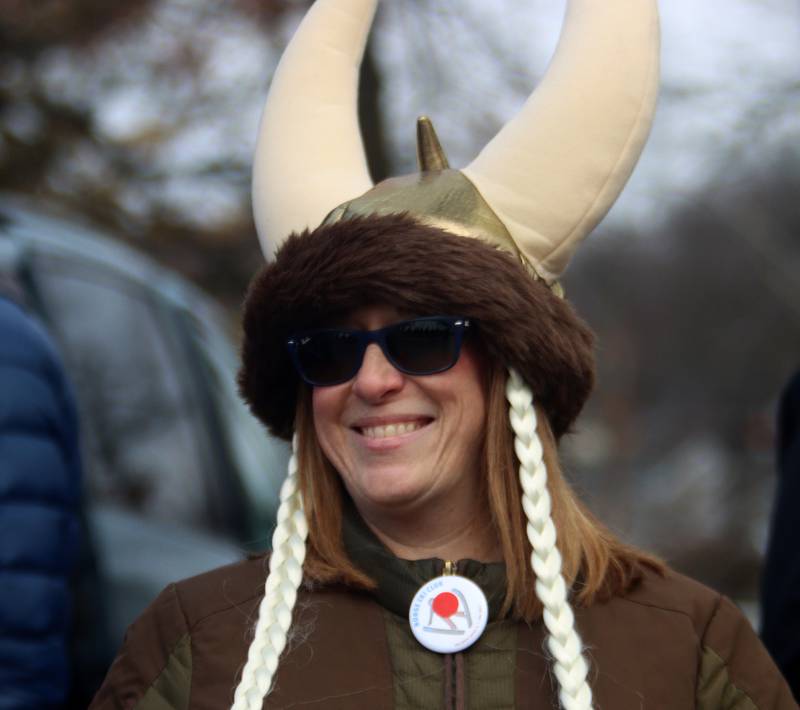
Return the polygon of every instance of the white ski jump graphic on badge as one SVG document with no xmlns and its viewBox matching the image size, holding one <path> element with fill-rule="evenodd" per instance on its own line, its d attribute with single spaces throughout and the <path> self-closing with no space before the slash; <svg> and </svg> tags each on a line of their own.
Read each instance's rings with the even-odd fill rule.
<svg viewBox="0 0 800 710">
<path fill-rule="evenodd" d="M 488 619 L 488 607 L 486 598 L 481 589 L 472 581 L 459 575 L 447 574 L 432 580 L 421 587 L 412 600 L 409 610 L 409 621 L 412 631 L 419 642 L 428 649 L 440 653 L 455 653 L 465 649 L 474 643 L 482 634 Z"/>
</svg>

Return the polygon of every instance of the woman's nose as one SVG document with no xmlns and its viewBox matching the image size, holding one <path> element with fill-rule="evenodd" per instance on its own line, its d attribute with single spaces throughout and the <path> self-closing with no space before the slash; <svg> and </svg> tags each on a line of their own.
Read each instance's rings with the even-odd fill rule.
<svg viewBox="0 0 800 710">
<path fill-rule="evenodd" d="M 404 375 L 393 366 L 386 358 L 379 346 L 372 342 L 366 349 L 361 366 L 353 381 L 353 391 L 360 397 L 368 401 L 376 401 L 402 388 L 404 381 Z"/>
</svg>

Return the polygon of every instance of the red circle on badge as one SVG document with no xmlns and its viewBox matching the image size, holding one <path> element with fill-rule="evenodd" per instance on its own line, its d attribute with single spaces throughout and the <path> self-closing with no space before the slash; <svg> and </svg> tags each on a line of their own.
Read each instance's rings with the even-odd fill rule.
<svg viewBox="0 0 800 710">
<path fill-rule="evenodd" d="M 434 599 L 432 603 L 433 611 L 439 616 L 443 618 L 448 618 L 457 612 L 459 603 L 457 598 L 453 593 L 447 592 L 440 592 Z"/>
</svg>

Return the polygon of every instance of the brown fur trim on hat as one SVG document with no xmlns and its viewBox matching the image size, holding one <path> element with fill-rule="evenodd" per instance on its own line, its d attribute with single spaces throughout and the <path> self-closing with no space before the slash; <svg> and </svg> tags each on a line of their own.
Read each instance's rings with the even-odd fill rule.
<svg viewBox="0 0 800 710">
<path fill-rule="evenodd" d="M 325 323 L 326 319 L 369 305 L 390 305 L 414 315 L 460 315 L 474 320 L 489 356 L 519 370 L 548 415 L 556 438 L 566 432 L 584 405 L 594 382 L 593 335 L 567 302 L 555 296 L 543 282 L 534 280 L 512 256 L 476 239 L 454 235 L 423 224 L 404 214 L 349 219 L 290 236 L 276 254 L 275 261 L 266 265 L 251 283 L 244 309 L 244 338 L 239 387 L 254 414 L 278 437 L 291 439 L 299 381 L 284 342 L 294 332 Z"/>
</svg>

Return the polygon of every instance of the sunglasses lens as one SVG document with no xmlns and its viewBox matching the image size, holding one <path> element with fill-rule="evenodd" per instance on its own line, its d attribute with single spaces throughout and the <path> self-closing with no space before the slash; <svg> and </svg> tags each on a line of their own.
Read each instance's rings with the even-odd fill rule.
<svg viewBox="0 0 800 710">
<path fill-rule="evenodd" d="M 296 338 L 296 347 L 297 359 L 304 377 L 313 384 L 324 385 L 343 382 L 354 376 L 361 363 L 359 340 L 354 334 L 346 331 L 323 331 Z"/>
<path fill-rule="evenodd" d="M 458 356 L 458 340 L 455 327 L 450 321 L 426 318 L 399 324 L 386 331 L 386 343 L 389 355 L 400 368 L 412 374 L 429 374 L 445 370 L 454 364 Z"/>
</svg>

